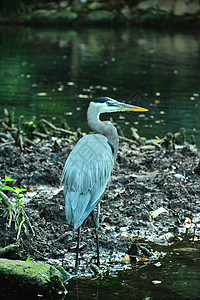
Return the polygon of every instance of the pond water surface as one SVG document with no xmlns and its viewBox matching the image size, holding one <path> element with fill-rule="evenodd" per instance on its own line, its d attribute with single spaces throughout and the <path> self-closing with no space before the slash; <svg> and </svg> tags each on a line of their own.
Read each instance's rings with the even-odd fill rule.
<svg viewBox="0 0 200 300">
<path fill-rule="evenodd" d="M 99 300 L 115 300 L 120 299 L 131 300 L 136 300 L 140 299 L 145 300 L 166 300 L 171 299 L 175 300 L 200 299 L 200 243 L 193 243 L 186 240 L 184 241 L 175 243 L 175 244 L 169 247 L 163 246 L 153 246 L 154 252 L 156 249 L 163 253 L 164 257 L 157 260 L 145 263 L 134 263 L 131 265 L 127 265 L 127 271 L 117 271 L 114 276 L 105 276 L 101 278 L 74 278 L 69 281 L 67 287 L 66 285 L 68 291 L 66 295 L 57 295 L 45 297 L 41 295 L 36 296 L 24 295 L 3 295 L 2 300 L 35 299 L 70 300 L 92 299 Z"/>
<path fill-rule="evenodd" d="M 125 101 L 146 107 L 151 110 L 144 115 L 136 113 L 127 113 L 123 115 L 116 114 L 112 117 L 123 129 L 125 135 L 130 136 L 129 126 L 137 127 L 140 135 L 153 138 L 157 135 L 161 137 L 169 131 L 176 132 L 183 126 L 187 129 L 189 142 L 191 133 L 195 135 L 199 147 L 200 144 L 200 34 L 190 32 L 186 33 L 166 32 L 130 28 L 118 29 L 104 28 L 71 30 L 57 29 L 37 29 L 18 27 L 0 27 L 0 118 L 3 114 L 3 108 L 14 109 L 17 116 L 22 115 L 26 118 L 35 116 L 39 119 L 43 117 L 59 122 L 63 119 L 67 120 L 69 126 L 75 128 L 80 127 L 88 132 L 86 121 L 86 111 L 89 101 L 99 96 L 109 96 L 121 101 Z M 110 118 L 110 115 L 102 118 Z"/>
<path fill-rule="evenodd" d="M 168 299 L 178 300 L 191 299 L 200 299 L 200 249 L 192 246 L 192 247 L 187 248 L 183 242 L 177 248 L 171 247 L 171 249 L 166 247 L 161 250 L 167 251 L 165 257 L 154 263 L 148 264 L 144 264 L 132 265 L 132 269 L 119 272 L 117 277 L 108 276 L 101 280 L 92 280 L 74 279 L 73 281 L 69 282 L 68 293 L 64 299 L 66 300 L 71 299 L 106 299 L 112 300 L 119 299 L 134 300 L 143 299 L 147 300 Z"/>
<path fill-rule="evenodd" d="M 80 127 L 84 130 L 89 131 L 86 123 L 86 110 L 90 100 L 99 96 L 110 96 L 121 101 L 125 101 L 146 107 L 151 110 L 144 115 L 136 114 L 112 115 L 114 121 L 120 124 L 126 136 L 130 134 L 129 127 L 133 126 L 138 128 L 140 135 L 152 138 L 157 135 L 161 137 L 169 131 L 176 132 L 183 126 L 187 129 L 189 141 L 191 133 L 195 135 L 198 144 L 200 147 L 200 35 L 191 33 L 162 32 L 129 28 L 125 29 L 72 29 L 68 30 L 58 29 L 34 29 L 19 27 L 0 27 L 0 117 L 3 117 L 3 108 L 14 109 L 16 116 L 22 115 L 27 119 L 34 117 L 51 119 L 59 123 L 62 119 L 66 119 L 70 127 L 76 128 Z M 177 250 L 169 249 L 160 266 L 154 264 L 134 266 L 125 272 L 119 272 L 118 276 L 95 280 L 77 279 L 71 280 L 65 299 L 196 299 L 200 299 L 200 267 L 199 250 L 190 245 L 187 250 L 184 245 Z M 111 118 L 107 115 L 103 118 Z"/>
</svg>

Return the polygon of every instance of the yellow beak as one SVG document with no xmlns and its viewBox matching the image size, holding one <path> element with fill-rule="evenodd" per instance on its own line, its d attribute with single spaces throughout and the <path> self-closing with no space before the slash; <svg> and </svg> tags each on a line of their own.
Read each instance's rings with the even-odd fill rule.
<svg viewBox="0 0 200 300">
<path fill-rule="evenodd" d="M 130 104 L 119 103 L 119 106 L 120 110 L 127 111 L 134 111 L 143 112 L 148 111 L 148 109 L 136 106 L 128 105 Z"/>
</svg>

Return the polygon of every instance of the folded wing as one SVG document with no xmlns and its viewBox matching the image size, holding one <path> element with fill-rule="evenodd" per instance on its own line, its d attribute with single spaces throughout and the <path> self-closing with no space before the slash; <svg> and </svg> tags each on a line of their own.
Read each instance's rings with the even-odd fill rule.
<svg viewBox="0 0 200 300">
<path fill-rule="evenodd" d="M 112 148 L 109 144 L 107 139 L 105 136 L 98 134 L 90 134 L 80 139 L 68 157 L 63 171 L 62 180 L 64 184 L 65 208 L 67 221 L 74 224 L 75 229 L 80 226 L 97 204 L 103 193 L 109 180 L 114 163 L 114 160 Z"/>
</svg>

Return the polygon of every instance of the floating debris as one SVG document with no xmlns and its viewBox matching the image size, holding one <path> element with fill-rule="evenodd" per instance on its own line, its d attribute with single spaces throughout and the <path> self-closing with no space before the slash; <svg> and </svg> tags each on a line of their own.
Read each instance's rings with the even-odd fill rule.
<svg viewBox="0 0 200 300">
<path fill-rule="evenodd" d="M 37 96 L 42 97 L 48 96 L 47 95 L 47 93 L 45 92 L 39 92 L 38 91 Z"/>
<path fill-rule="evenodd" d="M 76 85 L 75 84 L 74 82 L 67 82 L 67 85 L 72 86 Z"/>
<path fill-rule="evenodd" d="M 85 98 L 85 99 L 89 98 L 89 95 L 83 94 L 79 94 L 78 97 L 81 98 Z"/>
<path fill-rule="evenodd" d="M 155 285 L 163 283 L 162 282 L 158 280 L 153 280 L 152 283 Z"/>
</svg>

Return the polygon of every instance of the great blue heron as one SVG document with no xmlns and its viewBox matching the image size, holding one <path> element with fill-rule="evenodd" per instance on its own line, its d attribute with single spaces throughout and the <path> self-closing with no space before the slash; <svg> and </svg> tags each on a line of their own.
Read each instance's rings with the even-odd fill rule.
<svg viewBox="0 0 200 300">
<path fill-rule="evenodd" d="M 76 255 L 76 262 L 75 267 L 78 267 L 79 244 L 80 236 L 80 227 L 84 221 L 97 205 L 96 235 L 97 249 L 97 265 L 100 265 L 99 254 L 99 244 L 98 233 L 99 223 L 100 201 L 110 177 L 117 155 L 119 140 L 116 128 L 109 121 L 103 122 L 99 119 L 100 113 L 124 111 L 147 111 L 147 109 L 122 103 L 108 97 L 100 97 L 90 103 L 87 113 L 87 118 L 88 124 L 92 130 L 96 131 L 99 134 L 89 134 L 81 138 L 69 155 L 65 164 L 61 182 L 64 182 L 65 212 L 68 223 L 73 223 L 75 229 L 78 229 L 78 233 Z"/>
</svg>

